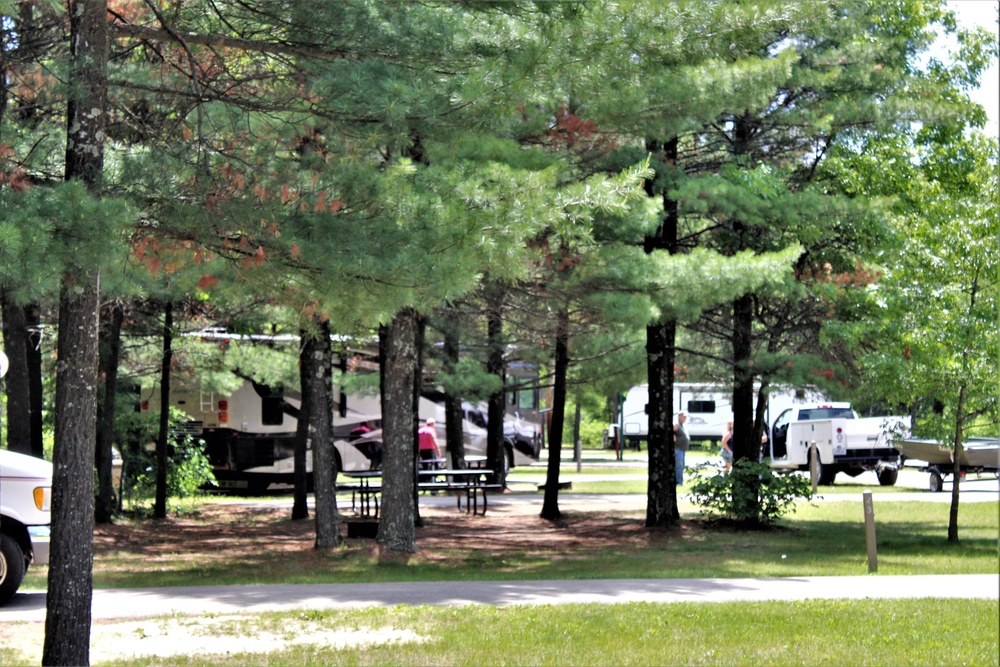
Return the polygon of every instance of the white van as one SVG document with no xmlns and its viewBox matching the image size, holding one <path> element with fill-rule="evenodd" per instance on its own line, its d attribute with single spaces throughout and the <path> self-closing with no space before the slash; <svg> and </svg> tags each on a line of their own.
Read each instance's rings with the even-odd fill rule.
<svg viewBox="0 0 1000 667">
<path fill-rule="evenodd" d="M 6 450 L 0 450 L 0 538 L 0 605 L 10 599 L 18 589 L 30 564 L 45 565 L 49 560 L 51 509 L 52 465 L 44 460 Z"/>
</svg>

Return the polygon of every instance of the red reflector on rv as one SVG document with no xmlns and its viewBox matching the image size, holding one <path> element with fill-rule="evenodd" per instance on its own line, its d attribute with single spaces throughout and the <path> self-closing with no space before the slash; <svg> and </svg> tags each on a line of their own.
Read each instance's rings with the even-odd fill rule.
<svg viewBox="0 0 1000 667">
<path fill-rule="evenodd" d="M 837 433 L 839 434 L 843 432 L 843 429 L 838 427 L 837 429 Z"/>
<path fill-rule="evenodd" d="M 220 400 L 218 404 L 218 409 L 221 411 L 227 411 L 228 409 L 228 401 L 226 400 Z"/>
<path fill-rule="evenodd" d="M 228 412 L 222 411 L 221 410 L 218 414 L 219 421 L 220 423 L 224 423 L 228 422 Z"/>
</svg>

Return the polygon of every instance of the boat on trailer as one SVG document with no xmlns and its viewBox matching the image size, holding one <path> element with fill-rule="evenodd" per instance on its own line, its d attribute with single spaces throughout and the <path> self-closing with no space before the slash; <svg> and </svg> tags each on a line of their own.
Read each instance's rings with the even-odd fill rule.
<svg viewBox="0 0 1000 667">
<path fill-rule="evenodd" d="M 942 491 L 944 481 L 948 475 L 954 473 L 955 447 L 935 440 L 909 438 L 897 441 L 894 446 L 901 453 L 904 466 L 915 467 L 922 471 L 930 473 L 929 487 L 932 492 Z M 969 438 L 964 444 L 958 460 L 960 475 L 964 476 L 969 473 L 1000 475 L 1000 438 Z M 907 461 L 920 462 L 915 465 Z"/>
</svg>

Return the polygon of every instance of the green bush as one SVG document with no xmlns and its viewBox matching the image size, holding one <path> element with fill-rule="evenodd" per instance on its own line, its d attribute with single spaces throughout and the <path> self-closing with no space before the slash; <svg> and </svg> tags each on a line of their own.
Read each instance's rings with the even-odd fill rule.
<svg viewBox="0 0 1000 667">
<path fill-rule="evenodd" d="M 769 525 L 793 508 L 798 498 L 809 500 L 812 496 L 812 487 L 808 480 L 799 475 L 777 474 L 767 459 L 763 463 L 746 460 L 735 461 L 731 471 L 725 471 L 723 464 L 716 462 L 704 463 L 693 468 L 696 472 L 703 473 L 696 476 L 689 486 L 692 502 L 700 508 L 700 513 L 710 518 L 730 520 L 744 525 Z"/>
<path fill-rule="evenodd" d="M 122 494 L 124 498 L 133 502 L 147 500 L 155 496 L 157 458 L 154 444 L 157 438 L 159 414 L 153 413 L 139 416 L 133 413 L 128 428 L 128 443 L 123 452 L 123 467 Z M 170 417 L 171 436 L 167 454 L 167 494 L 169 498 L 181 498 L 195 495 L 205 483 L 214 481 L 212 467 L 205 450 L 205 442 L 190 435 L 178 432 L 177 427 L 188 417 L 182 412 L 172 409 Z"/>
</svg>

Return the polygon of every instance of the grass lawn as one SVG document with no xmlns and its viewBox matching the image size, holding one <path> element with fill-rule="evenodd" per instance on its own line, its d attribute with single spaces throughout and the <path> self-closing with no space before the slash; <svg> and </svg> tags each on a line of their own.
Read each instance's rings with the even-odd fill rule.
<svg viewBox="0 0 1000 667">
<path fill-rule="evenodd" d="M 599 665 L 970 665 L 993 666 L 998 665 L 998 606 L 994 601 L 938 600 L 891 600 L 768 602 L 534 606 L 401 607 L 340 611 L 310 611 L 188 621 L 176 618 L 153 619 L 124 626 L 117 645 L 99 641 L 92 653 L 92 664 L 127 665 L 554 665 L 558 666 Z M 25 654 L 0 646 L 0 663 L 24 665 Z M 143 651 L 160 651 L 160 657 L 141 656 Z M 113 659 L 124 651 L 137 657 Z M 95 635 L 105 630 L 100 623 L 94 627 Z"/>
</svg>

